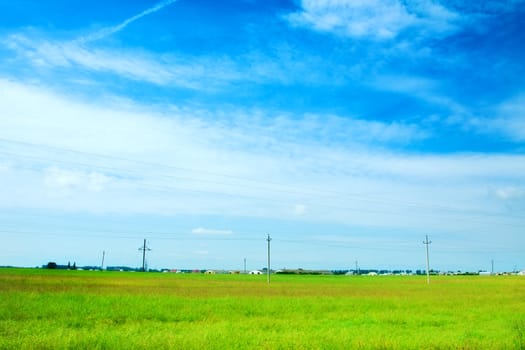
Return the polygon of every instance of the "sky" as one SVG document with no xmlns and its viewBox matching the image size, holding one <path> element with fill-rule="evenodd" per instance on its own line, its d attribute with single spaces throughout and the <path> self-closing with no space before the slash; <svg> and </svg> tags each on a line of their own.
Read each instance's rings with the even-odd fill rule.
<svg viewBox="0 0 525 350">
<path fill-rule="evenodd" d="M 142 266 L 142 241 L 147 238 L 147 263 L 150 268 L 244 269 L 260 269 L 267 264 L 267 236 L 271 236 L 271 268 L 338 269 L 425 269 L 426 259 L 424 240 L 429 236 L 430 267 L 438 270 L 491 271 L 525 270 L 525 1 L 399 0 L 220 0 L 111 1 L 25 0 L 0 2 L 0 236 L 3 244 L 0 265 L 40 266 L 49 262 L 99 266 L 104 253 L 106 266 Z"/>
</svg>

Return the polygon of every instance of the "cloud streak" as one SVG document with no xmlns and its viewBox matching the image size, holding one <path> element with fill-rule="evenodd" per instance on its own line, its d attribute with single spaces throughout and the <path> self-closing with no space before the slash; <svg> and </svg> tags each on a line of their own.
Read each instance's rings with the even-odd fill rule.
<svg viewBox="0 0 525 350">
<path fill-rule="evenodd" d="M 146 16 L 156 12 L 170 5 L 179 0 L 166 0 L 159 3 L 152 7 L 147 9 L 140 13 L 125 20 L 117 25 L 109 27 L 104 28 L 100 30 L 95 33 L 84 36 L 75 41 L 79 44 L 84 44 L 100 40 L 106 37 L 110 36 L 119 32 L 126 28 L 130 24 Z"/>
<path fill-rule="evenodd" d="M 211 229 L 199 227 L 192 230 L 192 234 L 197 235 L 223 235 L 221 236 L 228 235 L 232 235 L 234 231 L 230 230 L 225 230 Z"/>
<path fill-rule="evenodd" d="M 196 59 L 191 62 L 173 57 L 159 60 L 144 52 L 139 51 L 119 52 L 97 48 L 91 48 L 75 42 L 57 42 L 33 40 L 23 35 L 12 35 L 4 41 L 8 47 L 15 51 L 37 69 L 49 69 L 53 70 L 63 68 L 79 73 L 83 71 L 115 74 L 123 78 L 163 86 L 177 86 L 189 89 L 201 89 L 212 88 L 218 84 L 239 79 L 239 74 L 232 69 L 231 63 L 227 61 L 215 62 L 215 67 L 211 69 L 211 62 L 205 59 Z"/>
</svg>

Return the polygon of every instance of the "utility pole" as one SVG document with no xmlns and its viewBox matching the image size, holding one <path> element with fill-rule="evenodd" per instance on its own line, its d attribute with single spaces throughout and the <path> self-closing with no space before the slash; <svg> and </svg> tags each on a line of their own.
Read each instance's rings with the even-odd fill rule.
<svg viewBox="0 0 525 350">
<path fill-rule="evenodd" d="M 267 280 L 269 285 L 270 283 L 270 243 L 271 239 L 269 233 L 267 237 L 267 242 L 268 246 L 267 251 L 268 256 L 267 259 Z"/>
<path fill-rule="evenodd" d="M 494 261 L 492 258 L 491 263 L 491 274 L 494 275 Z"/>
<path fill-rule="evenodd" d="M 355 264 L 355 274 L 358 275 L 359 275 L 358 262 L 356 259 Z"/>
<path fill-rule="evenodd" d="M 433 242 L 428 240 L 428 235 L 426 235 L 426 240 L 422 243 L 426 245 L 426 262 L 427 280 L 427 284 L 430 284 L 429 264 L 429 245 Z"/>
<path fill-rule="evenodd" d="M 144 239 L 143 247 L 139 248 L 139 251 L 142 251 L 143 255 L 143 258 L 142 271 L 145 272 L 145 257 L 146 251 L 150 251 L 151 249 L 146 246 L 146 239 Z"/>
<path fill-rule="evenodd" d="M 101 266 L 101 270 L 103 270 L 104 266 L 105 252 L 106 251 L 103 251 L 102 258 Z"/>
<path fill-rule="evenodd" d="M 246 258 L 244 258 L 244 273 L 245 275 L 247 271 L 246 270 Z"/>
</svg>

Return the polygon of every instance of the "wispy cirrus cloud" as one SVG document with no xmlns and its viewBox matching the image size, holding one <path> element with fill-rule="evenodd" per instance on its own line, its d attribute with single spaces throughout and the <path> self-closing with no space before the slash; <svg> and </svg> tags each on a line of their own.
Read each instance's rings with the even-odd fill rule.
<svg viewBox="0 0 525 350">
<path fill-rule="evenodd" d="M 267 115 L 258 120 L 245 111 L 236 117 L 217 115 L 211 121 L 206 111 L 176 108 L 162 113 L 153 106 L 93 105 L 50 93 L 41 87 L 29 87 L 16 83 L 0 81 L 1 90 L 6 92 L 0 99 L 4 114 L 0 122 L 0 161 L 10 166 L 0 173 L 2 190 L 6 194 L 0 204 L 5 207 L 39 206 L 43 208 L 113 212 L 193 214 L 257 216 L 270 219 L 283 218 L 311 221 L 331 221 L 364 225 L 378 225 L 413 228 L 424 223 L 438 223 L 442 217 L 458 216 L 452 208 L 457 206 L 483 225 L 485 219 L 474 212 L 493 210 L 495 196 L 487 198 L 488 188 L 523 188 L 521 176 L 525 171 L 524 156 L 472 154 L 430 155 L 387 151 L 371 140 L 348 142 L 342 136 L 372 128 L 374 123 L 361 121 L 362 125 L 352 131 L 352 122 L 332 121 L 321 117 L 297 120 Z M 343 133 L 329 143 L 318 134 L 319 127 L 327 133 Z M 419 217 L 417 222 L 395 214 L 404 209 Z M 206 227 L 200 227 L 194 234 L 206 234 Z M 23 195 L 12 192 L 24 188 Z M 375 121 L 382 129 L 390 127 Z M 453 229 L 456 223 L 452 221 L 448 228 Z"/>
<path fill-rule="evenodd" d="M 496 117 L 485 121 L 487 125 L 498 130 L 512 140 L 518 142 L 525 142 L 525 93 L 518 96 L 513 97 L 500 104 L 496 109 Z M 479 127 L 483 127 L 481 124 Z"/>
<path fill-rule="evenodd" d="M 476 114 L 472 112 L 468 112 L 466 108 L 452 102 L 443 97 L 443 103 L 450 102 L 451 110 L 458 112 L 451 115 L 445 122 L 450 125 L 459 127 L 467 131 L 472 132 L 478 135 L 488 135 L 492 137 L 496 137 L 519 145 L 525 141 L 525 94 L 512 97 L 481 111 Z"/>
<path fill-rule="evenodd" d="M 0 40 L 6 48 L 12 50 L 29 65 L 39 69 L 68 69 L 71 74 L 77 74 L 82 70 L 86 71 L 115 74 L 123 78 L 165 86 L 176 86 L 192 89 L 206 89 L 221 83 L 239 79 L 239 74 L 228 60 L 220 59 L 214 59 L 212 63 L 208 58 L 181 58 L 165 55 L 160 57 L 142 50 L 136 50 L 110 49 L 98 46 L 96 42 L 121 31 L 134 22 L 146 16 L 161 10 L 178 0 L 165 0 L 127 19 L 116 25 L 103 28 L 95 32 L 70 40 L 54 40 L 43 34 L 39 37 L 34 34 L 30 36 L 18 33 L 9 35 Z"/>
<path fill-rule="evenodd" d="M 456 101 L 446 93 L 446 84 L 442 81 L 437 80 L 415 75 L 397 74 L 386 73 L 386 74 L 376 76 L 371 78 L 365 85 L 379 91 L 383 91 L 392 92 L 412 98 L 416 98 L 421 101 L 432 106 L 445 111 L 446 119 L 451 116 L 455 118 L 467 118 L 471 113 L 469 108 Z"/>
<path fill-rule="evenodd" d="M 66 191 L 79 189 L 94 192 L 100 192 L 113 180 L 108 176 L 99 172 L 86 172 L 75 170 L 66 170 L 56 166 L 52 166 L 45 170 L 45 184 L 51 189 L 57 191 Z"/>
<path fill-rule="evenodd" d="M 197 235 L 232 235 L 233 231 L 232 230 L 228 230 L 212 229 L 199 227 L 192 230 L 192 234 Z"/>
<path fill-rule="evenodd" d="M 456 13 L 432 1 L 414 1 L 402 2 L 397 0 L 379 1 L 381 0 L 365 1 L 339 0 L 335 1 L 329 0 L 303 0 L 301 3 L 302 11 L 288 15 L 288 20 L 292 25 L 310 28 L 317 31 L 331 33 L 347 37 L 378 40 L 393 39 L 407 29 L 418 29 L 419 35 L 442 34 L 453 31 L 457 28 L 455 22 L 460 18 Z"/>
<path fill-rule="evenodd" d="M 114 101 L 98 101 L 98 107 L 62 97 L 51 91 L 41 87 L 15 83 L 0 79 L 0 87 L 5 93 L 0 100 L 3 104 L 5 128 L 1 134 L 6 138 L 28 142 L 43 142 L 59 147 L 65 146 L 82 151 L 88 144 L 92 149 L 103 151 L 110 150 L 119 154 L 128 154 L 139 150 L 164 149 L 163 154 L 181 154 L 175 145 L 193 140 L 193 152 L 217 142 L 229 149 L 243 149 L 247 151 L 262 153 L 283 151 L 283 145 L 299 143 L 315 148 L 319 146 L 344 148 L 381 147 L 388 145 L 405 145 L 423 140 L 429 136 L 427 131 L 415 125 L 395 121 L 389 122 L 367 120 L 345 116 L 318 114 L 309 114 L 299 117 L 285 112 L 253 109 L 230 109 L 221 112 L 183 107 L 171 106 L 170 118 L 155 118 L 148 112 L 145 116 L 137 112 L 114 111 Z M 142 140 L 142 142 L 122 147 L 128 137 Z M 125 108 L 126 102 L 117 101 L 117 105 Z M 296 147 L 289 147 L 286 153 L 293 153 Z M 98 140 L 94 146 L 89 141 L 94 138 Z M 167 113 L 158 111 L 159 115 Z M 41 118 L 45 113 L 46 119 Z"/>
<path fill-rule="evenodd" d="M 499 188 L 494 191 L 497 197 L 501 199 L 506 201 L 509 200 L 516 200 L 525 199 L 525 188 L 516 187 L 508 186 L 510 187 Z"/>
<path fill-rule="evenodd" d="M 108 73 L 132 80 L 164 86 L 177 86 L 190 89 L 208 89 L 219 84 L 241 79 L 239 73 L 235 71 L 234 64 L 226 59 L 212 62 L 207 58 L 195 59 L 178 58 L 173 56 L 155 57 L 148 53 L 140 50 L 112 50 L 84 45 L 74 41 L 62 41 L 36 40 L 21 34 L 13 34 L 2 40 L 6 47 L 13 51 L 32 66 L 38 69 L 48 69 L 53 70 L 61 68 L 77 73 L 82 71 Z"/>
<path fill-rule="evenodd" d="M 305 54 L 284 43 L 274 46 L 269 51 L 249 50 L 240 55 L 193 55 L 185 53 L 158 53 L 141 48 L 110 47 L 100 40 L 124 30 L 127 26 L 145 16 L 161 10 L 178 0 L 166 0 L 114 26 L 110 26 L 86 35 L 68 40 L 54 38 L 52 32 L 22 31 L 9 34 L 0 39 L 5 51 L 10 53 L 9 66 L 4 67 L 7 75 L 12 71 L 30 71 L 31 77 L 47 79 L 51 74 L 56 81 L 60 79 L 81 84 L 95 84 L 101 76 L 114 76 L 139 83 L 148 83 L 163 87 L 175 87 L 202 92 L 228 91 L 228 88 L 238 83 L 290 85 L 306 83 L 327 86 L 335 86 L 343 84 L 356 67 L 350 67 L 346 64 L 332 62 L 330 69 L 312 69 L 312 67 L 321 67 L 325 65 L 323 56 L 314 54 Z"/>
<path fill-rule="evenodd" d="M 117 33 L 123 30 L 129 25 L 134 22 L 148 15 L 163 9 L 164 8 L 179 0 L 164 0 L 140 13 L 129 18 L 114 26 L 104 28 L 94 33 L 81 37 L 76 40 L 77 42 L 82 44 L 102 39 L 106 37 Z"/>
<path fill-rule="evenodd" d="M 414 124 L 392 121 L 385 121 L 367 120 L 347 115 L 323 114 L 307 114 L 298 116 L 278 111 L 244 110 L 228 111 L 236 117 L 226 117 L 220 122 L 225 130 L 233 130 L 242 129 L 244 125 L 251 124 L 251 129 L 249 133 L 235 132 L 229 141 L 233 144 L 242 144 L 255 135 L 265 148 L 272 148 L 275 142 L 306 142 L 343 147 L 360 146 L 374 147 L 388 145 L 404 145 L 423 140 L 430 136 L 428 132 Z"/>
<path fill-rule="evenodd" d="M 141 49 L 113 49 L 88 43 L 81 43 L 76 40 L 66 41 L 54 40 L 46 37 L 38 38 L 18 33 L 0 39 L 5 48 L 16 54 L 10 61 L 13 67 L 17 69 L 21 66 L 32 68 L 31 73 L 36 78 L 51 73 L 69 72 L 68 77 L 72 77 L 87 73 L 84 81 L 89 83 L 90 74 L 103 74 L 107 76 L 114 76 L 136 82 L 153 84 L 162 87 L 175 87 L 202 92 L 211 92 L 224 91 L 238 83 L 253 83 L 257 84 L 274 83 L 286 85 L 305 82 L 324 85 L 341 84 L 341 76 L 346 74 L 346 68 L 338 66 L 338 73 L 312 70 L 311 66 L 320 65 L 319 57 L 290 57 L 284 50 L 275 52 L 278 58 L 264 54 L 251 52 L 244 55 L 233 57 L 225 55 L 218 57 L 212 55 L 202 56 L 166 54 L 160 56 Z M 93 77 L 91 82 L 96 82 L 98 77 Z"/>
</svg>

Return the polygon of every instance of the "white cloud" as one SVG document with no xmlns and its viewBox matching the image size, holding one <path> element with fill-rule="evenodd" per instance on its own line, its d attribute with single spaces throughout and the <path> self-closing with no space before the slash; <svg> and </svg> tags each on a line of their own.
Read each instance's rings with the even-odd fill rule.
<svg viewBox="0 0 525 350">
<path fill-rule="evenodd" d="M 293 208 L 293 212 L 295 216 L 304 216 L 307 212 L 307 206 L 303 204 L 295 204 Z"/>
<path fill-rule="evenodd" d="M 110 153 L 122 156 L 139 153 L 148 153 L 156 149 L 161 149 L 175 137 L 181 141 L 187 137 L 166 119 L 154 117 L 147 113 L 141 114 L 137 111 L 130 111 L 123 105 L 118 109 L 105 108 L 102 101 L 98 101 L 91 105 L 63 97 L 36 86 L 18 84 L 0 79 L 0 86 L 5 93 L 0 98 L 2 105 L 2 127 L 0 131 L 0 137 L 12 140 L 46 145 L 76 151 L 84 151 L 103 154 Z"/>
<path fill-rule="evenodd" d="M 495 193 L 497 197 L 503 200 L 525 199 L 525 188 L 511 187 L 506 187 L 504 188 L 499 188 L 495 190 Z"/>
<path fill-rule="evenodd" d="M 232 235 L 234 231 L 230 230 L 226 230 L 212 229 L 203 228 L 199 227 L 192 230 L 192 234 L 199 235 Z"/>
<path fill-rule="evenodd" d="M 312 116 L 295 121 L 286 116 L 278 117 L 259 111 L 259 117 L 247 111 L 238 111 L 225 115 L 187 108 L 158 109 L 154 106 L 117 106 L 99 101 L 83 102 L 49 92 L 42 87 L 30 86 L 0 80 L 2 115 L 0 122 L 0 155 L 10 166 L 10 172 L 0 172 L 0 185 L 4 195 L 0 200 L 1 207 L 32 207 L 101 212 L 210 215 L 325 221 L 367 226 L 417 227 L 431 224 L 457 230 L 463 227 L 453 220 L 462 216 L 472 216 L 477 225 L 484 226 L 488 218 L 475 212 L 505 213 L 493 196 L 487 197 L 488 188 L 524 187 L 525 157 L 517 155 L 477 154 L 428 155 L 386 151 L 365 136 L 386 134 L 384 141 L 415 137 L 381 123 Z M 193 234 L 232 234 L 232 231 L 198 227 Z M 49 199 L 53 192 L 67 194 L 57 198 Z M 330 143 L 322 134 L 336 135 Z M 344 136 L 357 138 L 349 143 Z"/>
<path fill-rule="evenodd" d="M 316 31 L 333 33 L 354 38 L 368 38 L 381 40 L 394 38 L 406 29 L 411 28 L 418 29 L 419 35 L 445 33 L 455 29 L 454 22 L 459 16 L 444 7 L 429 0 L 421 2 L 401 2 L 397 0 L 389 0 L 385 1 L 377 0 L 368 1 L 342 0 L 303 0 L 301 3 L 303 11 L 289 15 L 288 19 L 292 25 L 310 27 Z"/>
<path fill-rule="evenodd" d="M 0 80 L 0 86 L 5 93 L 0 98 L 3 105 L 3 129 L 0 136 L 13 140 L 36 143 L 43 142 L 52 146 L 91 152 L 112 152 L 122 155 L 141 153 L 146 154 L 158 151 L 172 156 L 185 155 L 182 151 L 189 147 L 195 152 L 203 153 L 210 143 L 220 142 L 225 147 L 265 150 L 274 147 L 280 148 L 283 144 L 297 141 L 329 144 L 333 142 L 348 144 L 375 144 L 406 143 L 426 137 L 426 133 L 414 125 L 407 125 L 395 122 L 387 123 L 348 118 L 331 115 L 308 115 L 301 119 L 295 119 L 290 115 L 275 116 L 258 110 L 234 110 L 221 113 L 173 107 L 169 113 L 152 108 L 144 110 L 141 106 L 126 105 L 126 101 L 117 101 L 118 107 L 106 101 L 98 101 L 93 105 L 65 98 L 42 88 Z M 245 125 L 250 125 L 249 131 Z"/>
<path fill-rule="evenodd" d="M 111 182 L 111 178 L 103 174 L 96 172 L 89 172 L 89 173 L 78 171 L 62 169 L 57 167 L 51 167 L 45 170 L 45 185 L 55 190 L 85 190 L 93 192 L 100 192 Z"/>
</svg>

